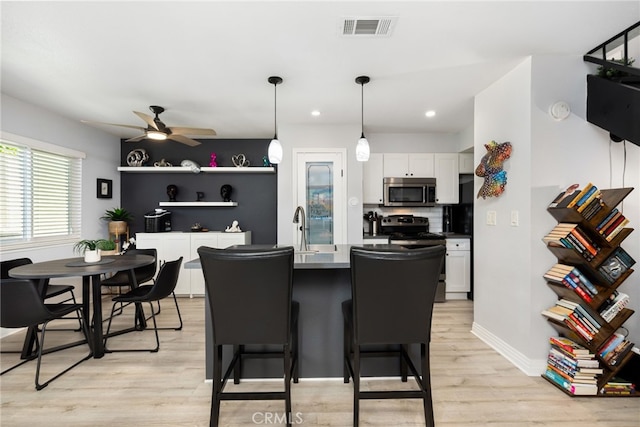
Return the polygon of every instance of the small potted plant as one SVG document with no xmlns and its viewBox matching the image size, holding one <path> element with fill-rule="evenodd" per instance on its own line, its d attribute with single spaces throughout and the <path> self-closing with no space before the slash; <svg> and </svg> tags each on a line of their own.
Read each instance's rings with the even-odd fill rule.
<svg viewBox="0 0 640 427">
<path fill-rule="evenodd" d="M 74 245 L 74 251 L 80 254 L 84 254 L 84 261 L 88 263 L 93 262 L 97 262 L 101 260 L 101 253 L 100 255 L 101 248 L 110 246 L 110 240 L 102 239 L 91 240 L 89 239 L 85 239 L 78 242 Z"/>
<path fill-rule="evenodd" d="M 110 210 L 106 210 L 104 215 L 100 218 L 109 221 L 108 226 L 108 230 L 111 235 L 119 236 L 127 233 L 127 224 L 133 219 L 133 215 L 130 212 L 123 208 L 114 207 L 114 208 Z"/>
<path fill-rule="evenodd" d="M 101 256 L 114 255 L 118 254 L 117 249 L 117 244 L 115 241 L 108 239 L 110 240 L 101 240 L 97 245 L 97 249 L 101 250 L 100 251 Z"/>
</svg>

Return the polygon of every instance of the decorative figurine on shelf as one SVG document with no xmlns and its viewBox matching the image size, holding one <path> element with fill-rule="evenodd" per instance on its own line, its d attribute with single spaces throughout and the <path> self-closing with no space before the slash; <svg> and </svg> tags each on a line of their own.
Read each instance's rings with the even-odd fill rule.
<svg viewBox="0 0 640 427">
<path fill-rule="evenodd" d="M 232 156 L 232 163 L 233 163 L 235 167 L 246 167 L 250 166 L 250 162 L 249 161 L 244 154 L 240 153 L 239 154 Z"/>
<path fill-rule="evenodd" d="M 189 168 L 193 173 L 199 173 L 200 171 L 200 166 L 195 162 L 191 160 L 186 159 L 181 162 L 181 166 Z"/>
<path fill-rule="evenodd" d="M 217 160 L 217 156 L 215 152 L 212 152 L 210 156 L 209 168 L 210 167 L 215 167 L 219 166 L 217 164 L 216 158 Z"/>
<path fill-rule="evenodd" d="M 224 202 L 230 202 L 231 200 L 232 186 L 228 184 L 225 184 L 221 186 L 220 190 L 220 194 L 223 199 Z"/>
<path fill-rule="evenodd" d="M 503 167 L 504 162 L 511 157 L 512 147 L 510 142 L 499 143 L 492 141 L 484 146 L 488 151 L 482 158 L 480 163 L 475 171 L 475 176 L 484 177 L 484 182 L 477 195 L 477 198 L 496 197 L 500 196 L 504 192 L 507 182 L 507 174 Z"/>
<path fill-rule="evenodd" d="M 204 192 L 203 192 L 197 191 L 199 192 L 196 192 L 197 197 L 196 201 L 198 202 L 202 201 L 202 200 L 204 197 Z"/>
<path fill-rule="evenodd" d="M 167 186 L 167 194 L 169 197 L 169 201 L 171 202 L 175 202 L 176 200 L 176 196 L 178 192 L 178 189 L 176 185 L 171 184 Z"/>
<path fill-rule="evenodd" d="M 169 162 L 165 160 L 167 159 L 162 158 L 159 162 L 155 162 L 154 165 L 154 167 L 172 167 L 172 164 Z"/>
<path fill-rule="evenodd" d="M 266 167 L 270 167 L 273 165 L 269 162 L 268 157 L 269 156 L 263 156 L 262 160 L 263 162 L 263 166 Z"/>
<path fill-rule="evenodd" d="M 127 160 L 127 165 L 134 167 L 139 167 L 143 166 L 145 162 L 149 160 L 149 156 L 146 151 L 147 150 L 141 149 L 135 149 L 128 153 Z"/>
<path fill-rule="evenodd" d="M 233 220 L 232 225 L 226 227 L 225 232 L 240 232 L 242 231 L 239 226 L 239 224 L 237 220 Z"/>
</svg>

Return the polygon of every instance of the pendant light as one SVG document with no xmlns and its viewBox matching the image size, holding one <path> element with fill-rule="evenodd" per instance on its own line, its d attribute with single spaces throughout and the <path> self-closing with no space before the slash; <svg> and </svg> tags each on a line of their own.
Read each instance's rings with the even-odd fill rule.
<svg viewBox="0 0 640 427">
<path fill-rule="evenodd" d="M 278 164 L 282 161 L 283 155 L 283 149 L 277 135 L 277 85 L 283 83 L 283 78 L 276 76 L 272 76 L 268 78 L 268 82 L 274 85 L 274 136 L 270 143 L 268 147 L 268 159 L 270 163 L 274 164 Z"/>
<path fill-rule="evenodd" d="M 364 117 L 364 111 L 363 104 L 364 106 L 363 96 L 364 84 L 367 84 L 371 79 L 367 76 L 360 76 L 355 79 L 356 83 L 361 85 L 361 136 L 357 143 L 356 150 L 356 159 L 361 162 L 369 160 L 370 152 L 369 144 L 364 134 L 364 129 L 363 125 Z"/>
</svg>

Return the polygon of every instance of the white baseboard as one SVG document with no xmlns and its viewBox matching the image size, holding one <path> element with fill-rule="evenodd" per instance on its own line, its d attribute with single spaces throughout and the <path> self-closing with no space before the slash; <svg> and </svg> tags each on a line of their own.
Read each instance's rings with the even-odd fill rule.
<svg viewBox="0 0 640 427">
<path fill-rule="evenodd" d="M 544 373 L 547 363 L 546 359 L 530 359 L 515 349 L 483 327 L 474 322 L 472 326 L 471 332 L 477 337 L 496 351 L 524 373 L 529 376 L 538 376 Z"/>
</svg>

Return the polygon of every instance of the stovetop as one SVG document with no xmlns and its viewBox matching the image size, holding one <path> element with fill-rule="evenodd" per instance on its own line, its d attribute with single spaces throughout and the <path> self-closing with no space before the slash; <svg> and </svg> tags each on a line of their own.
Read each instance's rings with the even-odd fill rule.
<svg viewBox="0 0 640 427">
<path fill-rule="evenodd" d="M 390 240 L 443 240 L 446 238 L 443 235 L 429 232 L 429 218 L 410 215 L 390 215 L 392 216 L 383 217 L 381 221 L 381 233 L 390 236 Z"/>
</svg>

